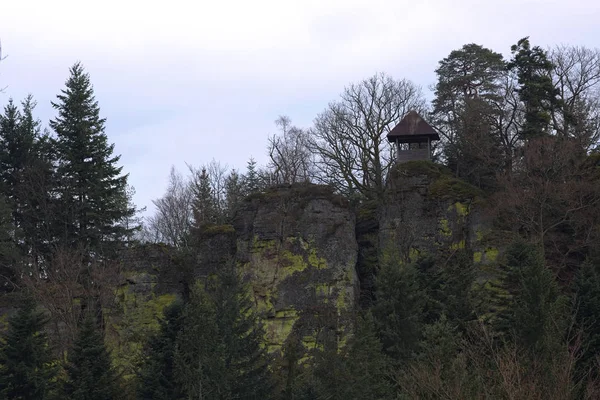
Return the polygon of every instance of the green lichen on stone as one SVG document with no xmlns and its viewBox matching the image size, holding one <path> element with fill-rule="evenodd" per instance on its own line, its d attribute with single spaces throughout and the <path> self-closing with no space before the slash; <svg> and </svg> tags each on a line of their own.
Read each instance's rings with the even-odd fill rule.
<svg viewBox="0 0 600 400">
<path fill-rule="evenodd" d="M 466 244 L 465 240 L 461 240 L 461 241 L 454 243 L 453 242 L 450 246 L 451 249 L 456 250 L 465 249 L 466 245 Z"/>
<path fill-rule="evenodd" d="M 318 283 L 314 285 L 315 293 L 317 297 L 325 297 L 325 301 L 327 298 L 331 293 L 331 287 L 329 284 L 325 283 Z"/>
<path fill-rule="evenodd" d="M 458 216 L 463 217 L 467 216 L 469 213 L 469 207 L 466 205 L 460 202 L 455 202 L 454 205 L 456 212 Z"/>
<path fill-rule="evenodd" d="M 292 317 L 270 318 L 264 320 L 265 332 L 265 340 L 268 345 L 276 345 L 281 346 L 285 341 L 294 328 L 294 323 L 298 320 L 298 316 L 290 316 Z"/>
<path fill-rule="evenodd" d="M 486 261 L 490 262 L 494 262 L 497 260 L 499 252 L 498 249 L 494 248 L 489 248 L 485 250 L 485 257 Z"/>
<path fill-rule="evenodd" d="M 473 261 L 476 263 L 478 263 L 482 261 L 482 252 L 474 252 L 473 255 Z"/>
<path fill-rule="evenodd" d="M 177 295 L 171 294 L 157 295 L 153 293 L 141 294 L 133 292 L 129 286 L 125 285 L 116 289 L 117 306 L 115 310 L 104 310 L 107 317 L 107 323 L 106 344 L 113 357 L 113 363 L 127 381 L 134 378 L 142 361 L 142 350 L 149 337 L 158 331 L 160 319 L 163 315 L 164 309 L 175 301 Z"/>
<path fill-rule="evenodd" d="M 312 247 L 309 250 L 308 257 L 308 261 L 309 265 L 317 269 L 323 269 L 327 268 L 327 264 L 325 259 L 317 256 L 316 248 Z"/>
<path fill-rule="evenodd" d="M 276 312 L 275 318 L 297 318 L 298 316 L 298 314 L 296 310 L 292 309 L 286 309 L 288 310 L 283 310 Z"/>
<path fill-rule="evenodd" d="M 452 233 L 448 219 L 442 217 L 439 221 L 439 227 L 440 227 L 439 231 L 443 236 L 448 237 L 452 236 Z"/>
</svg>

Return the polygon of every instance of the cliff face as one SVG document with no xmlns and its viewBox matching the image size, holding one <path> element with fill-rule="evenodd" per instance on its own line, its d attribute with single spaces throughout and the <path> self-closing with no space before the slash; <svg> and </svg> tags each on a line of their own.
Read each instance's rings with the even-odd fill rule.
<svg viewBox="0 0 600 400">
<path fill-rule="evenodd" d="M 234 228 L 238 234 L 236 259 L 245 278 L 250 284 L 252 297 L 259 312 L 263 315 L 267 333 L 267 342 L 271 350 L 278 351 L 291 334 L 306 346 L 313 344 L 319 332 L 343 329 L 346 314 L 353 309 L 358 293 L 358 281 L 355 268 L 358 250 L 355 235 L 355 218 L 343 199 L 333 194 L 330 189 L 321 186 L 312 185 L 274 189 L 260 195 L 253 196 L 245 201 L 234 222 Z"/>
<path fill-rule="evenodd" d="M 472 213 L 476 207 L 476 201 L 480 193 L 477 189 L 453 177 L 439 166 L 426 161 L 416 161 L 397 165 L 389 174 L 386 200 L 381 208 L 379 219 L 379 233 L 380 253 L 384 255 L 391 250 L 397 251 L 402 261 L 411 262 L 422 256 L 434 254 L 441 249 L 462 249 L 476 245 L 477 238 L 472 221 Z"/>
<path fill-rule="evenodd" d="M 487 205 L 480 190 L 451 175 L 444 167 L 425 161 L 414 161 L 397 165 L 389 175 L 386 199 L 380 210 L 378 222 L 379 226 L 379 263 L 393 254 L 399 257 L 401 262 L 413 262 L 422 256 L 450 257 L 454 251 L 465 250 L 472 256 L 477 275 L 478 283 L 484 285 L 494 278 L 494 270 L 501 250 L 496 247 L 502 241 L 493 229 L 486 209 Z"/>
</svg>

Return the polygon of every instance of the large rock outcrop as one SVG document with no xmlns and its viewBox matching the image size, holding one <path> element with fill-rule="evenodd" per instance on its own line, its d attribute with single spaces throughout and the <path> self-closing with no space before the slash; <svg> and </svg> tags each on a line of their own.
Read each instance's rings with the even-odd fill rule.
<svg viewBox="0 0 600 400">
<path fill-rule="evenodd" d="M 314 344 L 320 332 L 333 330 L 339 333 L 345 325 L 345 316 L 354 308 L 358 292 L 358 281 L 356 272 L 357 246 L 355 235 L 355 218 L 345 201 L 326 187 L 314 185 L 301 185 L 290 187 L 272 189 L 264 193 L 251 196 L 244 202 L 235 219 L 234 226 L 237 233 L 237 262 L 251 288 L 251 294 L 257 309 L 264 318 L 267 334 L 266 340 L 271 351 L 278 351 L 291 334 L 306 346 Z"/>
<path fill-rule="evenodd" d="M 422 256 L 438 254 L 443 251 L 466 249 L 472 251 L 475 263 L 483 265 L 495 261 L 498 251 L 486 246 L 485 238 L 489 224 L 485 217 L 485 209 L 480 190 L 453 176 L 443 167 L 427 161 L 414 161 L 396 165 L 390 172 L 387 184 L 386 198 L 379 215 L 379 238 L 380 262 L 392 251 L 404 262 L 412 262 Z"/>
</svg>

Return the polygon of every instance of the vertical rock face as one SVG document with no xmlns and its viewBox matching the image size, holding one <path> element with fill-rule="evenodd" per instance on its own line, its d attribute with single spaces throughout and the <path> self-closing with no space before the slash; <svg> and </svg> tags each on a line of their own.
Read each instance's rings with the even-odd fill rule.
<svg viewBox="0 0 600 400">
<path fill-rule="evenodd" d="M 388 180 L 387 197 L 382 207 L 379 220 L 379 231 L 380 251 L 384 257 L 388 251 L 395 251 L 402 261 L 411 262 L 422 256 L 435 253 L 442 249 L 473 249 L 478 247 L 480 235 L 474 230 L 481 229 L 472 223 L 476 200 L 480 194 L 478 189 L 452 176 L 439 166 L 427 161 L 415 161 L 397 165 L 391 172 Z"/>
<path fill-rule="evenodd" d="M 333 194 L 329 188 L 314 184 L 273 189 L 259 195 L 253 195 L 244 202 L 234 221 L 234 227 L 238 235 L 236 257 L 245 279 L 251 288 L 251 294 L 257 309 L 263 316 L 267 332 L 267 343 L 272 351 L 278 351 L 291 335 L 309 347 L 322 332 L 343 329 L 345 316 L 354 308 L 358 291 L 358 283 L 356 271 L 357 247 L 355 235 L 355 218 L 343 199 Z"/>
</svg>

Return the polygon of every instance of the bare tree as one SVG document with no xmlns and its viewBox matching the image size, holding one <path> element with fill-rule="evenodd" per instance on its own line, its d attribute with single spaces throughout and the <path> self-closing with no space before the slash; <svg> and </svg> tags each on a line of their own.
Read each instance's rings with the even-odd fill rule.
<svg viewBox="0 0 600 400">
<path fill-rule="evenodd" d="M 280 129 L 280 134 L 269 138 L 268 152 L 270 160 L 269 166 L 278 184 L 291 184 L 299 182 L 309 182 L 311 177 L 314 166 L 314 157 L 309 147 L 309 138 L 307 132 L 292 125 L 289 117 L 285 116 L 281 116 L 274 122 Z"/>
<path fill-rule="evenodd" d="M 552 77 L 554 85 L 559 91 L 562 107 L 552 115 L 554 128 L 559 135 L 576 138 L 584 148 L 588 149 L 592 146 L 597 144 L 600 137 L 600 49 L 589 49 L 584 47 L 566 46 L 557 46 L 549 52 L 550 59 L 554 66 Z"/>
<path fill-rule="evenodd" d="M 377 74 L 361 82 L 346 87 L 339 100 L 329 104 L 325 111 L 318 115 L 310 132 L 311 148 L 317 157 L 316 167 L 319 181 L 333 185 L 341 192 L 350 196 L 361 195 L 371 199 L 382 199 L 386 175 L 393 161 L 393 150 L 387 141 L 386 135 L 409 110 L 414 109 L 421 111 L 426 107 L 421 88 L 406 80 L 396 80 L 384 74 Z"/>
<path fill-rule="evenodd" d="M 50 336 L 56 341 L 55 347 L 60 355 L 64 355 L 71 346 L 77 334 L 78 327 L 84 304 L 89 306 L 92 299 L 95 303 L 95 310 L 101 311 L 97 318 L 104 319 L 101 310 L 108 309 L 113 305 L 115 300 L 114 289 L 121 278 L 121 263 L 90 258 L 87 250 L 83 248 L 69 249 L 62 247 L 55 249 L 46 268 L 42 273 L 23 274 L 23 282 L 49 314 L 52 328 L 56 334 Z"/>
<path fill-rule="evenodd" d="M 504 172 L 510 176 L 513 168 L 513 160 L 515 156 L 515 151 L 519 143 L 519 132 L 523 122 L 523 107 L 517 91 L 517 80 L 513 73 L 508 71 L 499 78 L 499 85 L 498 96 L 494 97 L 489 100 L 492 111 L 489 115 L 491 128 L 498 139 L 503 153 L 502 157 L 505 163 Z"/>
<path fill-rule="evenodd" d="M 156 208 L 156 214 L 148 219 L 147 234 L 146 238 L 153 238 L 153 241 L 164 242 L 179 247 L 186 247 L 188 243 L 188 235 L 193 219 L 192 209 L 193 193 L 189 183 L 173 166 L 170 171 L 168 188 L 165 194 L 162 198 L 152 201 Z"/>
</svg>

